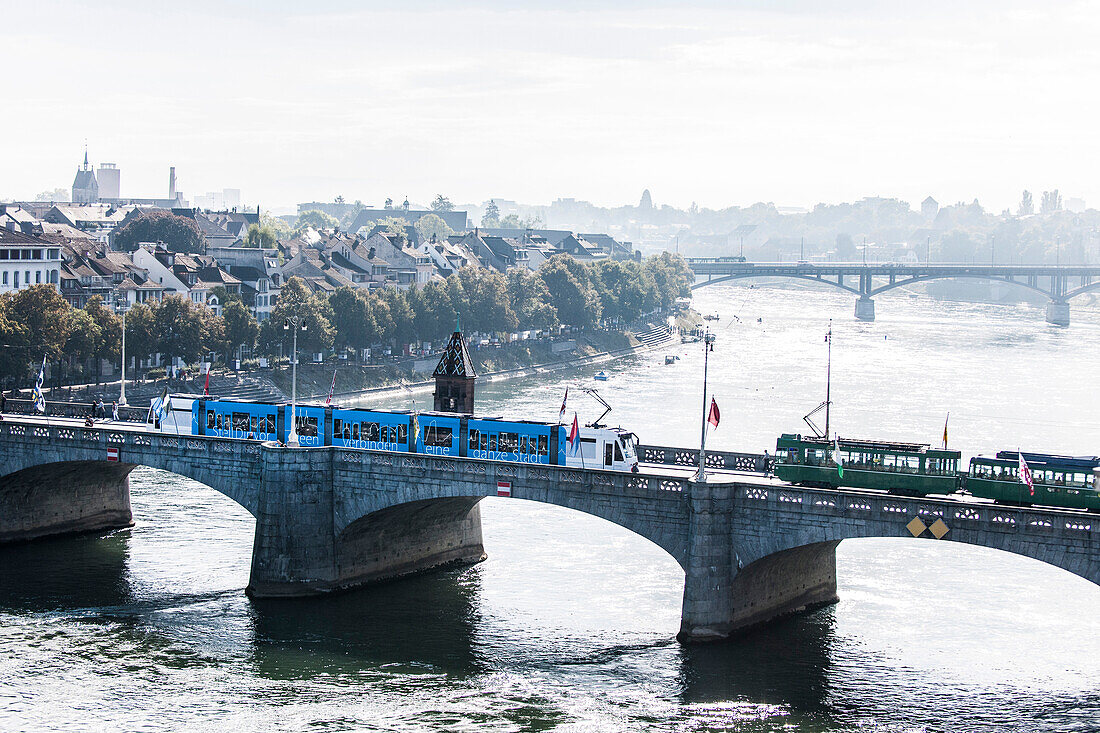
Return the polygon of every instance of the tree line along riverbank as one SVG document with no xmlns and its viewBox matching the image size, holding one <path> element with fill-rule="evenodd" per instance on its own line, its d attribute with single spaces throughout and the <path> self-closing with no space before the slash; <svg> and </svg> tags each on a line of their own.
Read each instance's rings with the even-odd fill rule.
<svg viewBox="0 0 1100 733">
<path fill-rule="evenodd" d="M 668 311 L 679 299 L 689 295 L 693 276 L 681 258 L 666 253 L 643 260 L 607 260 L 585 263 L 563 253 L 545 260 L 536 272 L 517 267 L 505 273 L 468 266 L 451 275 L 402 290 L 393 285 L 373 289 L 344 287 L 331 292 L 313 290 L 301 279 L 292 277 L 282 284 L 274 310 L 261 325 L 242 295 L 219 288 L 216 310 L 172 293 L 155 302 L 132 304 L 125 313 L 125 338 L 128 376 L 162 377 L 165 365 L 183 365 L 183 377 L 193 376 L 202 362 L 229 364 L 244 354 L 271 360 L 288 358 L 295 339 L 303 361 L 329 356 L 370 357 L 385 375 L 385 362 L 378 356 L 424 351 L 424 344 L 444 342 L 460 320 L 464 332 L 487 334 L 505 342 L 507 334 L 529 332 L 535 336 L 560 333 L 563 327 L 588 333 L 619 328 L 651 313 Z M 113 307 L 94 296 L 83 308 L 73 308 L 52 285 L 35 285 L 0 297 L 0 387 L 30 387 L 45 359 L 48 386 L 99 383 L 103 375 L 115 375 L 121 360 L 123 320 Z M 497 360 L 533 357 L 494 355 Z M 288 320 L 305 327 L 287 329 Z"/>
</svg>

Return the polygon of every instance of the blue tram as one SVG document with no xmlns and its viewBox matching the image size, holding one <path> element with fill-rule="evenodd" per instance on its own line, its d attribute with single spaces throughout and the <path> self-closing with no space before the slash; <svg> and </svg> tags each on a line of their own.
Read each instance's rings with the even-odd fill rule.
<svg viewBox="0 0 1100 733">
<path fill-rule="evenodd" d="M 337 445 L 343 447 L 547 465 L 567 465 L 618 471 L 637 471 L 638 460 L 635 435 L 624 430 L 608 428 L 582 428 L 576 448 L 567 451 L 566 426 L 531 421 L 484 418 L 449 413 L 370 410 L 303 404 L 296 407 L 296 429 L 299 445 L 306 447 Z M 170 411 L 162 416 L 150 415 L 149 429 L 180 434 L 208 435 L 234 439 L 285 442 L 289 435 L 290 406 L 216 399 L 195 395 L 172 394 Z M 190 426 L 185 422 L 190 413 Z"/>
</svg>

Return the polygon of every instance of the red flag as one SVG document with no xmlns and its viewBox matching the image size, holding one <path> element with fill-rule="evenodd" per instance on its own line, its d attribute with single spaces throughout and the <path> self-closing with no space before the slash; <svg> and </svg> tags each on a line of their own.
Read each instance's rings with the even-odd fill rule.
<svg viewBox="0 0 1100 733">
<path fill-rule="evenodd" d="M 208 391 L 210 375 L 210 368 L 208 367 L 206 371 L 204 388 L 203 395 L 208 397 Z"/>
<path fill-rule="evenodd" d="M 566 406 L 568 395 L 568 387 L 566 387 L 565 393 L 559 414 L 559 424 L 564 418 L 566 410 Z"/>
<path fill-rule="evenodd" d="M 576 412 L 574 415 L 574 420 L 569 434 L 567 440 L 571 449 L 575 454 L 579 445 L 579 425 Z"/>
<path fill-rule="evenodd" d="M 1034 484 L 1032 475 L 1022 453 L 1018 451 L 1019 471 L 1020 480 L 1028 486 L 1031 496 L 1034 496 Z"/>
<path fill-rule="evenodd" d="M 717 428 L 720 420 L 720 411 L 714 398 L 712 396 L 712 400 L 707 421 Z"/>
<path fill-rule="evenodd" d="M 326 406 L 330 405 L 334 390 L 336 378 L 336 371 L 334 368 L 334 372 L 332 382 L 328 396 L 326 400 Z"/>
</svg>

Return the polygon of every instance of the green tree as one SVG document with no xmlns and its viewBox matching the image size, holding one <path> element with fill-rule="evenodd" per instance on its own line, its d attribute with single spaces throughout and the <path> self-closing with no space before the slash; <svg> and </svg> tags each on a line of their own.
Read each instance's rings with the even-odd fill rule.
<svg viewBox="0 0 1100 733">
<path fill-rule="evenodd" d="M 254 248 L 275 248 L 277 241 L 277 235 L 274 229 L 267 225 L 251 224 L 248 229 L 243 241 L 245 247 Z"/>
<path fill-rule="evenodd" d="M 7 311 L 8 316 L 26 330 L 28 338 L 25 344 L 29 363 L 33 363 L 44 355 L 51 361 L 58 359 L 62 354 L 71 330 L 72 309 L 53 285 L 40 284 L 16 292 L 11 296 Z"/>
<path fill-rule="evenodd" d="M 151 308 L 142 302 L 130 307 L 126 314 L 126 336 L 127 358 L 133 358 L 137 361 L 151 358 L 156 352 L 157 344 L 155 319 Z"/>
<path fill-rule="evenodd" d="M 204 313 L 205 307 L 197 305 L 182 295 L 172 294 L 166 296 L 152 306 L 153 323 L 155 343 L 155 351 L 164 354 L 169 365 L 177 357 L 188 363 L 195 363 L 203 352 L 205 334 L 204 327 L 208 323 Z"/>
<path fill-rule="evenodd" d="M 386 217 L 377 221 L 375 225 L 383 228 L 383 233 L 395 239 L 398 247 L 404 247 L 408 242 L 408 237 L 407 228 L 410 224 L 405 218 L 399 217 Z"/>
<path fill-rule="evenodd" d="M 21 379 L 27 373 L 31 358 L 28 350 L 29 332 L 25 326 L 12 318 L 10 314 L 11 293 L 0 294 L 0 375 L 5 382 L 14 379 Z"/>
<path fill-rule="evenodd" d="M 594 264 L 591 269 L 594 283 L 600 295 L 602 310 L 604 318 L 629 322 L 655 307 L 658 301 L 657 286 L 652 273 L 632 261 L 605 260 Z"/>
<path fill-rule="evenodd" d="M 1018 215 L 1022 217 L 1032 215 L 1034 212 L 1033 196 L 1030 191 L 1023 190 L 1021 201 L 1018 207 Z"/>
<path fill-rule="evenodd" d="M 414 315 L 414 331 L 420 340 L 437 341 L 450 331 L 455 320 L 455 311 L 446 285 L 438 281 L 430 281 L 420 289 L 410 289 L 408 296 Z"/>
<path fill-rule="evenodd" d="M 301 352 L 319 352 L 331 348 L 334 342 L 335 330 L 332 325 L 332 311 L 328 300 L 311 293 L 308 287 L 300 277 L 290 277 L 281 289 L 278 302 L 270 318 L 276 329 L 283 329 L 284 353 L 289 353 L 291 347 L 293 334 L 283 327 L 288 318 L 298 317 L 306 326 L 306 330 L 298 332 L 297 344 Z"/>
<path fill-rule="evenodd" d="M 516 316 L 519 329 L 547 329 L 556 328 L 559 324 L 556 311 L 550 304 L 550 293 L 543 279 L 525 268 L 514 268 L 507 273 L 508 284 L 507 289 L 511 307 Z"/>
<path fill-rule="evenodd" d="M 374 320 L 374 314 L 369 294 L 346 287 L 341 287 L 328 297 L 333 317 L 333 325 L 335 329 L 334 345 L 339 349 L 352 349 L 357 350 L 369 347 L 377 336 L 378 328 Z"/>
<path fill-rule="evenodd" d="M 445 197 L 441 194 L 437 194 L 437 195 L 430 205 L 431 210 L 435 212 L 450 212 L 456 208 L 449 198 Z"/>
<path fill-rule="evenodd" d="M 175 215 L 165 210 L 156 209 L 146 211 L 131 217 L 112 232 L 111 239 L 114 248 L 122 251 L 133 252 L 142 242 L 163 242 L 170 251 L 180 253 L 195 253 L 203 251 L 205 247 L 205 238 L 193 219 Z"/>
<path fill-rule="evenodd" d="M 487 205 L 481 222 L 481 226 L 487 228 L 499 228 L 500 224 L 500 213 L 499 208 L 495 203 L 495 201 L 491 199 Z"/>
<path fill-rule="evenodd" d="M 415 337 L 415 327 L 413 321 L 415 314 L 410 306 L 409 299 L 405 292 L 393 287 L 384 287 L 379 290 L 380 300 L 385 303 L 387 307 L 390 327 L 387 332 L 388 339 L 398 346 L 411 343 Z"/>
<path fill-rule="evenodd" d="M 72 327 L 65 345 L 65 351 L 68 357 L 77 363 L 84 364 L 90 359 L 95 359 L 97 346 L 101 336 L 100 328 L 91 315 L 85 310 L 76 309 L 72 311 L 70 323 Z M 99 384 L 98 374 L 99 370 L 97 364 L 95 371 L 97 375 L 95 383 Z"/>
<path fill-rule="evenodd" d="M 122 322 L 121 317 L 115 314 L 113 310 L 104 305 L 102 299 L 98 296 L 93 296 L 85 306 L 84 310 L 96 325 L 98 335 L 94 342 L 94 347 L 90 355 L 95 359 L 95 365 L 96 385 L 101 380 L 101 360 L 112 360 L 119 358 L 121 349 Z"/>
<path fill-rule="evenodd" d="M 584 327 L 596 324 L 599 320 L 601 313 L 601 307 L 597 293 L 590 283 L 587 271 L 584 265 L 568 254 L 560 253 L 549 258 L 540 266 L 539 275 L 543 280 L 550 294 L 550 303 L 554 308 L 560 323 L 575 326 Z"/>
<path fill-rule="evenodd" d="M 300 231 L 310 227 L 317 230 L 326 229 L 332 229 L 338 226 L 338 220 L 326 213 L 318 210 L 308 210 L 299 215 L 295 225 L 295 231 Z"/>
<path fill-rule="evenodd" d="M 454 234 L 453 230 L 449 227 L 443 219 L 435 214 L 425 214 L 415 223 L 414 227 L 422 243 L 430 242 L 434 237 L 437 241 L 441 241 Z"/>
<path fill-rule="evenodd" d="M 457 274 L 468 302 L 467 309 L 463 314 L 472 329 L 484 332 L 511 332 L 519 325 L 508 294 L 508 282 L 503 274 L 485 268 L 468 266 L 461 269 Z"/>
<path fill-rule="evenodd" d="M 653 278 L 657 288 L 658 303 L 662 309 L 670 308 L 677 298 L 690 296 L 691 285 L 694 281 L 694 275 L 684 259 L 679 255 L 666 252 L 645 259 L 644 268 Z"/>
<path fill-rule="evenodd" d="M 293 233 L 293 228 L 285 221 L 282 218 L 271 215 L 270 212 L 264 211 L 260 214 L 259 223 L 262 228 L 270 228 L 275 234 L 277 239 L 290 237 Z"/>
<path fill-rule="evenodd" d="M 259 333 L 259 325 L 253 315 L 245 305 L 239 301 L 231 301 L 223 307 L 223 314 L 227 357 L 231 354 L 230 358 L 239 358 L 241 347 L 247 347 L 250 351 L 255 344 Z"/>
</svg>

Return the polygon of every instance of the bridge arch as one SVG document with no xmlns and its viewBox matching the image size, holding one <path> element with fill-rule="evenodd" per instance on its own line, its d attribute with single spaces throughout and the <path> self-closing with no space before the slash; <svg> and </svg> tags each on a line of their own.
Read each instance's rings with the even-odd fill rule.
<svg viewBox="0 0 1100 733">
<path fill-rule="evenodd" d="M 967 279 L 984 280 L 990 282 L 998 282 L 1022 287 L 1041 294 L 1049 298 L 1054 298 L 1050 291 L 1023 281 L 1009 279 L 995 276 L 978 274 L 958 274 L 942 275 L 917 276 L 885 284 L 869 291 L 867 295 L 872 297 L 899 287 L 935 280 L 952 279 Z"/>
<path fill-rule="evenodd" d="M 848 292 L 857 296 L 863 295 L 859 289 L 820 277 L 816 277 L 806 274 L 754 273 L 750 272 L 727 275 L 694 283 L 690 289 L 695 290 L 710 285 L 718 284 L 735 280 L 759 278 L 772 278 L 779 277 L 823 284 Z"/>
</svg>

